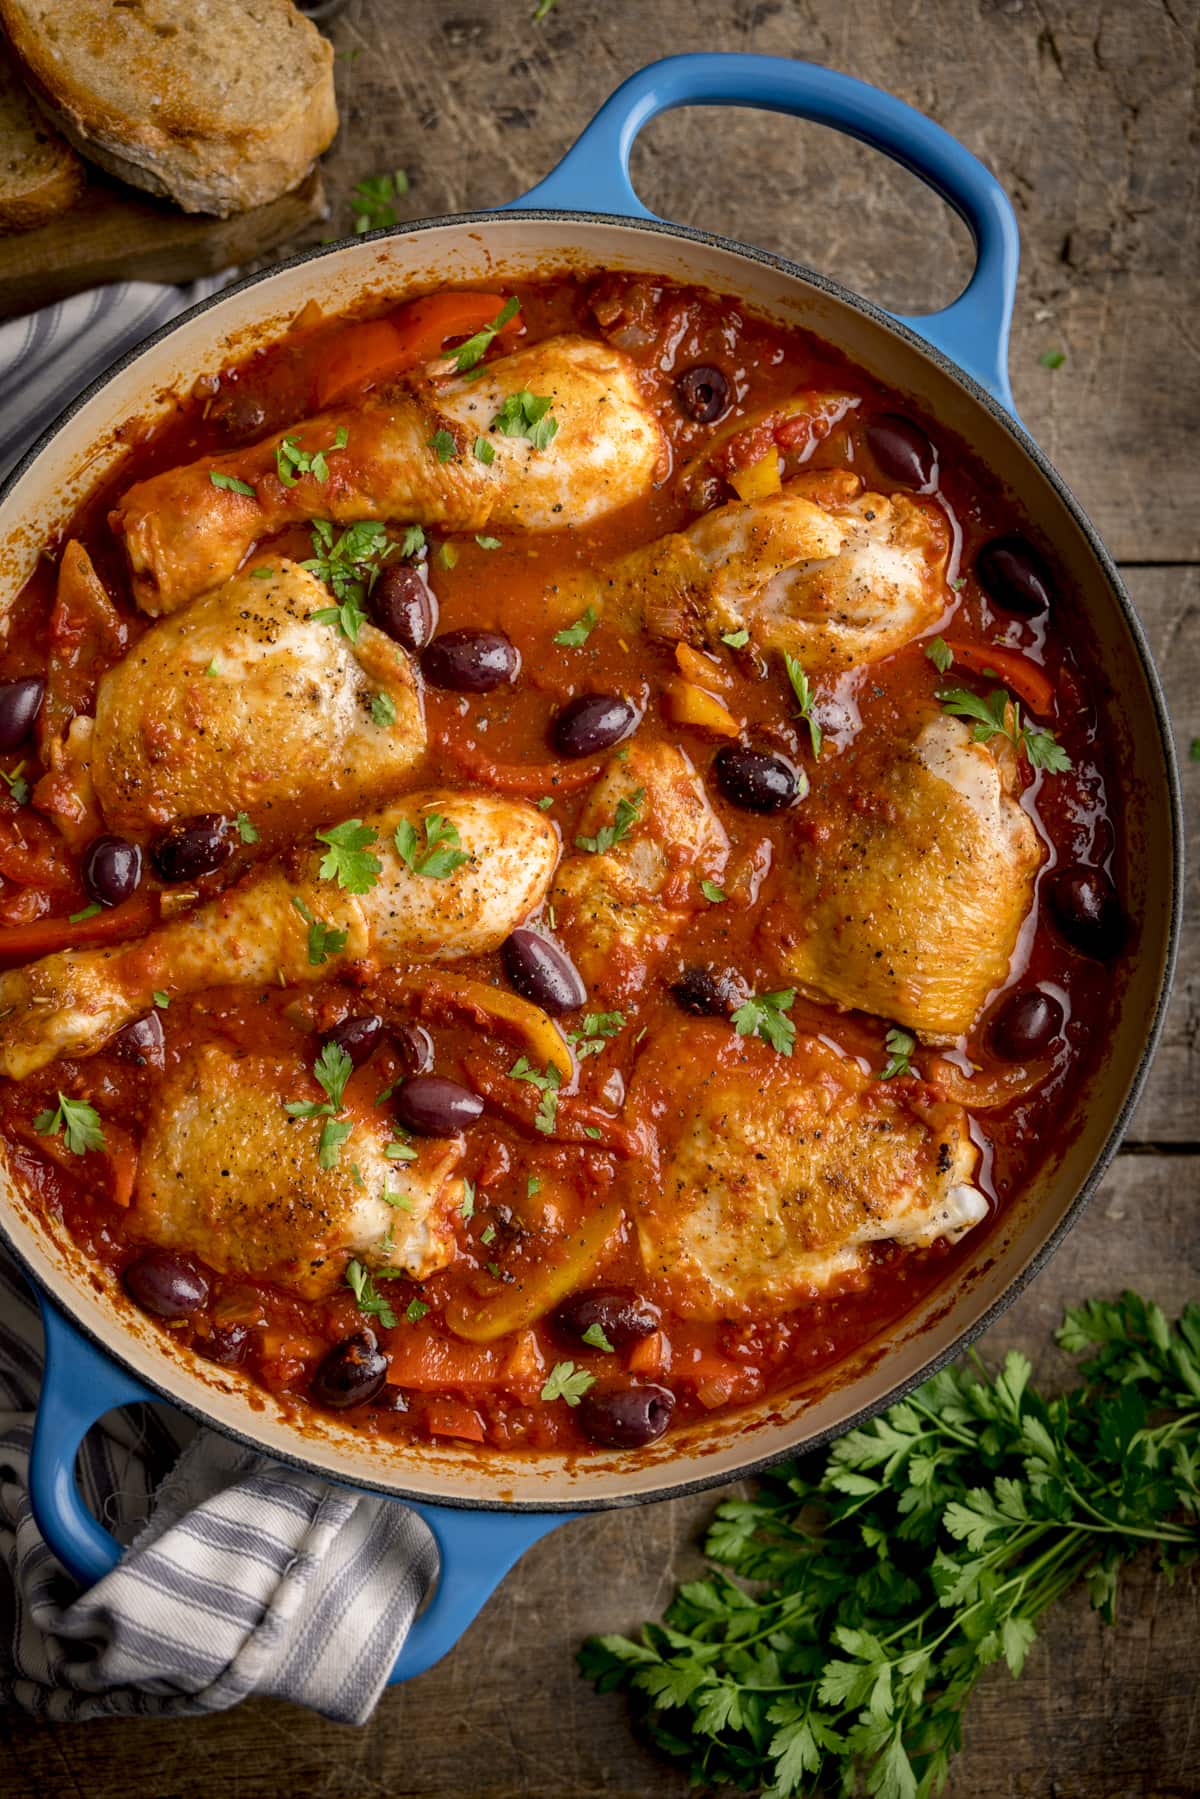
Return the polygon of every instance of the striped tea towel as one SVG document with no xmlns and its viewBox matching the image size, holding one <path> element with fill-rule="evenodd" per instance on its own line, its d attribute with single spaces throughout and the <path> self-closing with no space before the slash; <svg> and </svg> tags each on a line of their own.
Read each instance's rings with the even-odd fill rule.
<svg viewBox="0 0 1200 1799">
<path fill-rule="evenodd" d="M 131 1408 L 90 1431 L 79 1461 L 87 1504 L 128 1547 L 118 1568 L 82 1595 L 39 1535 L 27 1493 L 30 1446 L 42 1365 L 41 1327 L 31 1295 L 10 1256 L 0 1247 L 0 1698 L 50 1720 L 120 1715 L 191 1715 L 223 1709 L 252 1693 L 290 1699 L 340 1721 L 361 1723 L 370 1715 L 437 1566 L 436 1546 L 422 1519 L 395 1502 L 363 1497 L 272 1462 L 155 1405 Z M 0 327 L 0 477 L 70 399 L 109 364 L 178 311 L 221 284 L 210 280 L 185 290 L 139 283 L 101 289 Z"/>
</svg>

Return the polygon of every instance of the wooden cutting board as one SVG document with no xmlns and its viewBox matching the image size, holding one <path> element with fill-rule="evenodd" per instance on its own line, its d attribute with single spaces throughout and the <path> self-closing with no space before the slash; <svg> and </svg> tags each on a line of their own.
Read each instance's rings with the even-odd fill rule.
<svg viewBox="0 0 1200 1799">
<path fill-rule="evenodd" d="M 169 203 L 124 186 L 89 167 L 87 188 L 77 207 L 35 230 L 0 237 L 0 318 L 12 317 L 100 284 L 136 279 L 183 283 L 258 258 L 296 238 L 304 228 L 328 215 L 319 170 L 315 169 L 298 188 L 267 205 L 225 220 L 182 213 Z"/>
</svg>

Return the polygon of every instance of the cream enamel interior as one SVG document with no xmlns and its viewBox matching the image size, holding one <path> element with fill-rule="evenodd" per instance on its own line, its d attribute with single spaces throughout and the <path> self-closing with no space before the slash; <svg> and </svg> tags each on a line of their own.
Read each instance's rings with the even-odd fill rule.
<svg viewBox="0 0 1200 1799">
<path fill-rule="evenodd" d="M 1052 550 L 1061 583 L 1085 617 L 1116 767 L 1123 773 L 1125 837 L 1118 874 L 1133 921 L 1132 945 L 1106 1057 L 1081 1092 L 1063 1139 L 1034 1185 L 978 1243 L 957 1282 L 820 1384 L 720 1421 L 670 1435 L 646 1452 L 574 1464 L 435 1445 L 424 1448 L 371 1443 L 331 1419 L 293 1415 L 266 1394 L 171 1346 L 81 1259 L 65 1235 L 51 1239 L 0 1166 L 0 1227 L 23 1261 L 69 1316 L 147 1384 L 225 1429 L 338 1479 L 436 1501 L 574 1508 L 627 1503 L 691 1483 L 733 1479 L 743 1468 L 835 1431 L 860 1412 L 878 1407 L 979 1324 L 1059 1234 L 1122 1116 L 1155 1028 L 1171 958 L 1178 850 L 1169 754 L 1151 679 L 1115 591 L 1075 513 L 1007 426 L 949 371 L 839 295 L 737 247 L 641 225 L 559 215 L 511 215 L 436 224 L 327 252 L 234 292 L 138 355 L 61 426 L 0 502 L 5 606 L 83 497 L 127 453 L 113 434 L 127 420 L 161 418 L 197 378 L 279 334 L 310 301 L 335 314 L 368 294 L 400 296 L 444 285 L 494 283 L 567 267 L 645 270 L 741 296 L 747 306 L 825 338 L 971 446 Z"/>
</svg>

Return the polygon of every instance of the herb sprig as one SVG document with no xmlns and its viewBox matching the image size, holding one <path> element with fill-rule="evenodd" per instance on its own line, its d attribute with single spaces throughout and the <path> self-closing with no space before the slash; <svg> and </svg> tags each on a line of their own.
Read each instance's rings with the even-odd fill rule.
<svg viewBox="0 0 1200 1799">
<path fill-rule="evenodd" d="M 1167 1576 L 1200 1555 L 1200 1305 L 1189 1305 L 1173 1328 L 1158 1306 L 1128 1292 L 1116 1303 L 1095 1300 L 1067 1314 L 1057 1342 L 1082 1362 L 1083 1384 L 1049 1401 L 1029 1386 L 1030 1362 L 1013 1352 L 993 1378 L 976 1361 L 945 1370 L 878 1419 L 835 1443 L 818 1477 L 798 1463 L 764 1476 L 755 1497 L 721 1504 L 706 1538 L 712 1573 L 679 1588 L 662 1624 L 646 1624 L 639 1638 L 594 1637 L 580 1655 L 581 1670 L 603 1690 L 630 1688 L 651 1740 L 687 1766 L 698 1787 L 761 1787 L 774 1799 L 820 1791 L 866 1792 L 882 1799 L 927 1799 L 941 1789 L 961 1738 L 962 1712 L 984 1667 L 1001 1659 L 1018 1676 L 1033 1645 L 1041 1613 L 1081 1580 L 1104 1619 L 1114 1620 L 1119 1570 L 1151 1543 Z"/>
<path fill-rule="evenodd" d="M 575 838 L 575 846 L 589 853 L 605 853 L 628 834 L 637 820 L 645 797 L 645 788 L 638 788 L 632 793 L 619 799 L 616 806 L 613 825 L 603 825 L 594 836 L 580 835 Z"/>
<path fill-rule="evenodd" d="M 794 988 L 751 996 L 732 1013 L 731 1021 L 737 1034 L 745 1036 L 756 1035 L 782 1055 L 791 1056 L 794 1047 L 796 1028 L 792 1020 L 786 1016 L 793 1006 L 796 997 Z"/>
<path fill-rule="evenodd" d="M 459 833 L 453 821 L 433 812 L 422 820 L 425 841 L 423 849 L 419 848 L 418 832 L 410 820 L 402 820 L 396 827 L 394 841 L 397 852 L 411 872 L 431 879 L 444 880 L 472 858 L 461 849 Z"/>
<path fill-rule="evenodd" d="M 1053 773 L 1065 772 L 1072 767 L 1071 759 L 1051 730 L 1022 723 L 1020 703 L 1004 688 L 995 689 L 986 699 L 965 688 L 938 689 L 937 697 L 947 713 L 974 721 L 971 735 L 976 742 L 987 743 L 998 734 L 1007 737 L 1018 753 L 1024 752 L 1032 766 Z"/>
<path fill-rule="evenodd" d="M 98 1112 L 87 1102 L 71 1099 L 58 1090 L 56 1108 L 43 1110 L 33 1120 L 33 1129 L 41 1135 L 57 1136 L 62 1134 L 67 1150 L 72 1154 L 81 1156 L 89 1151 L 102 1150 L 105 1146 L 104 1134 Z"/>
<path fill-rule="evenodd" d="M 366 520 L 351 524 L 335 538 L 333 525 L 323 518 L 312 520 L 313 557 L 302 563 L 302 567 L 330 587 L 337 602 L 335 606 L 318 609 L 311 615 L 314 622 L 336 626 L 355 645 L 366 617 L 365 601 L 385 563 L 396 553 L 397 546 L 380 522 Z M 402 554 L 409 554 L 406 538 Z"/>
</svg>

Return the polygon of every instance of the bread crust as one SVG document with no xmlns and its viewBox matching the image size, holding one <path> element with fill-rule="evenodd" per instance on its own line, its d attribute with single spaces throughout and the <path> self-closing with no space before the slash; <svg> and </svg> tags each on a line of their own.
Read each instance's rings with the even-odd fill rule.
<svg viewBox="0 0 1200 1799">
<path fill-rule="evenodd" d="M 286 57 L 298 73 L 297 90 L 285 103 L 264 84 L 261 108 L 251 123 L 196 104 L 186 83 L 173 84 L 166 96 L 153 94 L 148 68 L 134 61 L 129 68 L 128 98 L 116 105 L 87 82 L 93 52 L 80 25 L 72 46 L 69 21 L 63 21 L 57 50 L 36 22 L 29 0 L 0 0 L 0 15 L 30 89 L 44 113 L 67 140 L 87 158 L 131 185 L 171 199 L 185 211 L 228 216 L 268 203 L 298 185 L 337 132 L 338 116 L 334 94 L 332 45 L 286 0 L 258 0 L 277 35 L 269 48 L 272 58 Z M 217 29 L 220 14 L 234 0 L 209 0 L 203 15 Z M 171 0 L 159 0 L 160 9 L 171 11 Z"/>
<path fill-rule="evenodd" d="M 85 168 L 69 144 L 43 119 L 23 85 L 13 59 L 0 38 L 0 234 L 33 230 L 74 207 L 86 184 Z"/>
</svg>

